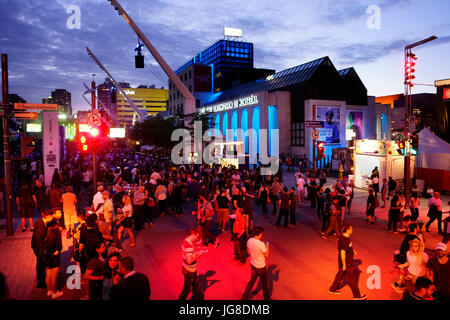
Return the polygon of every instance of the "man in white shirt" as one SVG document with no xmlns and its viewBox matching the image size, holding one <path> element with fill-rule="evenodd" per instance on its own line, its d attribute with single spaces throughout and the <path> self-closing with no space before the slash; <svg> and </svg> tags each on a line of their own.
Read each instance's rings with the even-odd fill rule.
<svg viewBox="0 0 450 320">
<path fill-rule="evenodd" d="M 247 242 L 247 249 L 250 256 L 251 268 L 251 278 L 247 285 L 244 293 L 241 300 L 249 300 L 250 293 L 258 278 L 261 280 L 263 289 L 264 300 L 270 300 L 270 294 L 268 288 L 267 270 L 265 260 L 269 254 L 269 241 L 265 245 L 261 240 L 263 233 L 264 229 L 261 227 L 255 227 L 254 232 L 254 237 L 250 238 Z"/>
<path fill-rule="evenodd" d="M 93 200 L 93 212 L 97 214 L 97 216 L 104 211 L 103 206 L 104 201 L 103 197 L 103 193 L 104 189 L 103 186 L 98 186 L 97 189 L 97 193 L 94 195 Z"/>
<path fill-rule="evenodd" d="M 300 174 L 297 180 L 297 192 L 298 204 L 299 204 L 303 201 L 305 180 L 304 179 L 302 174 L 300 172 Z"/>
</svg>

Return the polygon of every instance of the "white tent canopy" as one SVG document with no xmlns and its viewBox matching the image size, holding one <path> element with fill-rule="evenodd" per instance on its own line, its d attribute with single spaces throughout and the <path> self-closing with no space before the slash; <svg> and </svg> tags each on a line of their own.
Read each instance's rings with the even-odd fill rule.
<svg viewBox="0 0 450 320">
<path fill-rule="evenodd" d="M 450 170 L 450 144 L 435 135 L 428 129 L 424 128 L 418 133 L 419 139 L 419 148 L 418 153 L 416 157 L 416 161 L 417 167 L 422 168 L 437 169 L 446 170 Z"/>
</svg>

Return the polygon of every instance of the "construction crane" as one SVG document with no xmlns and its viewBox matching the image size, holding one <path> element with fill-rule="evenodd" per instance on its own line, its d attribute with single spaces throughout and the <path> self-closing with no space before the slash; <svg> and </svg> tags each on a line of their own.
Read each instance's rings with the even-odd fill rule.
<svg viewBox="0 0 450 320">
<path fill-rule="evenodd" d="M 185 99 L 185 114 L 195 113 L 195 98 L 193 95 L 165 61 L 159 53 L 154 47 L 145 35 L 131 18 L 127 12 L 123 8 L 117 0 L 109 0 L 111 4 L 125 20 L 130 26 L 145 45 L 152 55 L 175 86 Z"/>
<path fill-rule="evenodd" d="M 86 49 L 88 53 L 88 54 L 100 68 L 101 69 L 106 73 L 109 78 L 113 83 L 120 91 L 137 115 L 139 121 L 144 121 L 146 117 L 147 116 L 146 111 L 140 109 L 135 105 L 133 101 L 125 92 L 122 88 L 115 80 L 111 75 L 101 63 L 89 48 L 86 45 Z"/>
</svg>

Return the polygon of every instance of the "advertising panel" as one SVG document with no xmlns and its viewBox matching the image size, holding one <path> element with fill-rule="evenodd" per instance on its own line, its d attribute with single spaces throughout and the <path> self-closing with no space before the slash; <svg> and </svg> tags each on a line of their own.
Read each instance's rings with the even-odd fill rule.
<svg viewBox="0 0 450 320">
<path fill-rule="evenodd" d="M 341 141 L 340 136 L 341 112 L 341 108 L 334 106 L 316 106 L 315 120 L 320 121 L 324 121 L 324 127 L 319 129 L 319 141 L 325 141 L 326 144 L 340 144 Z"/>
<path fill-rule="evenodd" d="M 348 111 L 347 109 L 346 114 L 346 139 L 347 141 L 352 140 L 358 140 L 363 138 L 364 136 L 364 131 L 363 133 L 364 128 L 363 123 L 363 112 L 361 111 Z"/>
<path fill-rule="evenodd" d="M 55 169 L 59 170 L 60 156 L 59 126 L 58 119 L 58 112 L 54 111 L 50 111 L 48 112 L 43 112 L 43 151 L 44 173 L 45 185 L 50 187 L 51 183 L 53 174 Z"/>
</svg>

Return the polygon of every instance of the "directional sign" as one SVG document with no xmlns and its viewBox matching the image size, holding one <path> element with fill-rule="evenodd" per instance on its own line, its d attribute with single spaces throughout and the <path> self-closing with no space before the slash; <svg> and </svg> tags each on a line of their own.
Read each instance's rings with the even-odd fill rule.
<svg viewBox="0 0 450 320">
<path fill-rule="evenodd" d="M 315 127 L 312 131 L 312 139 L 317 140 L 319 137 L 319 132 Z"/>
<path fill-rule="evenodd" d="M 14 103 L 14 109 L 21 110 L 28 110 L 26 109 L 35 110 L 39 110 L 54 111 L 58 110 L 58 105 L 56 104 L 41 104 L 23 103 Z"/>
<path fill-rule="evenodd" d="M 95 113 L 90 113 L 88 117 L 88 124 L 92 126 L 100 126 L 101 124 L 101 119 L 99 114 Z"/>
<path fill-rule="evenodd" d="M 38 119 L 38 112 L 15 112 L 13 117 L 17 119 Z"/>
<path fill-rule="evenodd" d="M 324 128 L 324 121 L 306 121 L 306 127 L 309 128 Z"/>
</svg>

